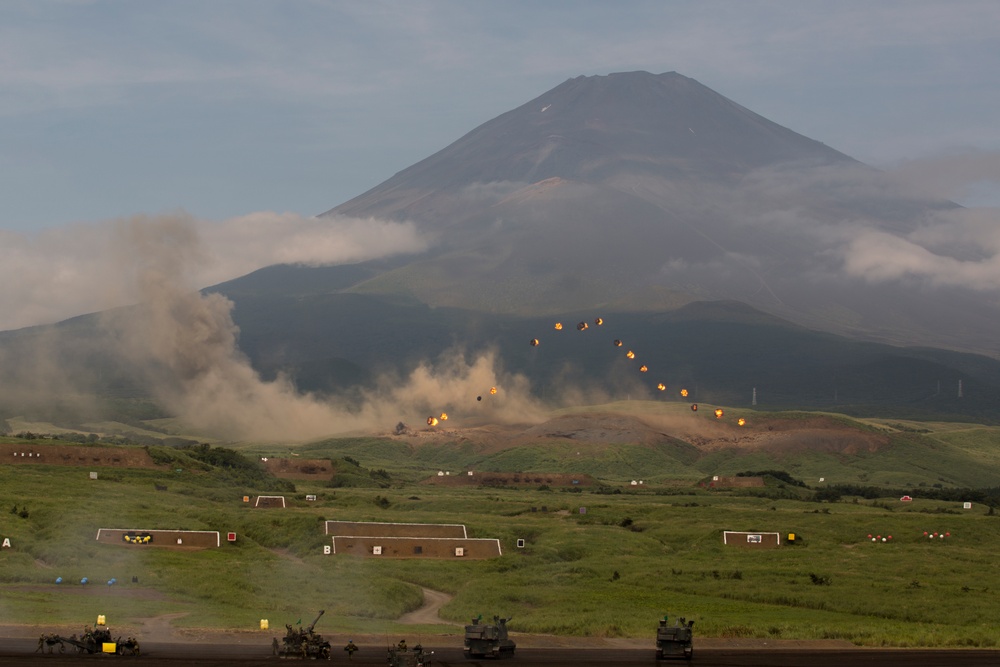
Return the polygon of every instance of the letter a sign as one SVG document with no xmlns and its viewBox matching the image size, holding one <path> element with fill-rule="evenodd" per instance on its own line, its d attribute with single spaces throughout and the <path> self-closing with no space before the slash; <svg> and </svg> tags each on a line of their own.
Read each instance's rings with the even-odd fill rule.
<svg viewBox="0 0 1000 667">
<path fill-rule="evenodd" d="M 10 538 L 4 538 L 2 544 L 0 547 L 5 548 L 11 548 Z"/>
</svg>

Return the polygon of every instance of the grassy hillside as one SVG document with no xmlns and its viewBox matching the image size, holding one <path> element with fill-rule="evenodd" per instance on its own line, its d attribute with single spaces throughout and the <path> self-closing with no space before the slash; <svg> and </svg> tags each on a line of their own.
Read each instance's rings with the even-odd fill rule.
<svg viewBox="0 0 1000 667">
<path fill-rule="evenodd" d="M 778 487 L 741 492 L 650 483 L 640 491 L 620 482 L 590 490 L 442 488 L 406 482 L 417 475 L 413 458 L 387 465 L 404 451 L 381 442 L 356 440 L 348 444 L 368 469 L 386 462 L 388 487 L 330 487 L 326 482 L 296 482 L 295 492 L 276 479 L 240 480 L 216 466 L 171 465 L 160 470 L 101 469 L 95 481 L 84 468 L 0 464 L 0 534 L 13 545 L 0 553 L 0 623 L 85 625 L 102 613 L 116 626 L 138 626 L 143 618 L 183 613 L 174 623 L 185 626 L 254 629 L 264 617 L 274 625 L 311 620 L 318 608 L 327 610 L 318 631 L 412 635 L 453 631 L 446 626 L 400 627 L 393 619 L 420 605 L 422 586 L 452 594 L 441 616 L 454 624 L 480 613 L 513 615 L 512 630 L 573 635 L 647 637 L 663 614 L 695 617 L 701 636 L 847 639 L 862 645 L 995 646 L 1000 613 L 992 594 L 1000 585 L 993 561 L 1000 544 L 1000 517 L 977 503 L 968 511 L 955 501 L 845 498 L 833 503 L 796 500 Z M 505 553 L 499 559 L 465 562 L 386 560 L 322 555 L 324 519 L 465 523 L 472 537 L 500 538 Z M 194 552 L 95 542 L 100 527 L 235 531 L 237 542 Z M 798 543 L 763 552 L 723 547 L 722 530 L 772 531 L 799 535 Z M 242 501 L 243 495 L 286 494 L 289 509 L 253 510 Z M 948 539 L 926 539 L 923 531 L 951 533 Z M 893 536 L 892 542 L 872 543 L 867 534 Z M 971 435 L 966 450 L 978 449 Z"/>
</svg>

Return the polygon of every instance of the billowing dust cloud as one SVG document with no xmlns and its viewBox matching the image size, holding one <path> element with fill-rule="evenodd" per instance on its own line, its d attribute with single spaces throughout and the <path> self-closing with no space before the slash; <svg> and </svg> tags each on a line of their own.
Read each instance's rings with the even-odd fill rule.
<svg viewBox="0 0 1000 667">
<path fill-rule="evenodd" d="M 183 219 L 164 217 L 151 220 L 137 220 L 122 226 L 120 251 L 137 266 L 140 308 L 108 312 L 103 318 L 103 325 L 119 349 L 145 381 L 156 399 L 193 431 L 231 440 L 272 440 L 297 441 L 354 431 L 389 430 L 399 422 L 417 425 L 430 415 L 450 411 L 459 419 L 525 423 L 539 418 L 539 409 L 531 402 L 526 378 L 504 374 L 493 351 L 470 357 L 456 349 L 425 363 L 401 378 L 384 378 L 355 405 L 337 405 L 313 395 L 302 395 L 284 378 L 264 382 L 238 348 L 238 331 L 231 317 L 233 303 L 220 294 L 200 294 L 184 278 L 204 256 L 194 229 Z"/>
</svg>

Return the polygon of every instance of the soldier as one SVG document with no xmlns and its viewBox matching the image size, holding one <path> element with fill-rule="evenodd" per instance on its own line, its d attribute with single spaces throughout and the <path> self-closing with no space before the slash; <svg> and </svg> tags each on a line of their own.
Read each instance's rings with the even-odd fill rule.
<svg viewBox="0 0 1000 667">
<path fill-rule="evenodd" d="M 396 648 L 400 651 L 405 651 L 407 650 L 407 646 L 405 640 L 406 639 L 401 639 L 398 643 Z"/>
<path fill-rule="evenodd" d="M 349 640 L 347 644 L 343 649 L 348 652 L 349 659 L 352 659 L 353 653 L 359 650 L 357 646 L 353 642 L 353 640 Z"/>
<path fill-rule="evenodd" d="M 38 646 L 35 652 L 44 652 L 44 645 L 46 637 L 43 633 L 39 638 L 38 642 Z"/>
</svg>

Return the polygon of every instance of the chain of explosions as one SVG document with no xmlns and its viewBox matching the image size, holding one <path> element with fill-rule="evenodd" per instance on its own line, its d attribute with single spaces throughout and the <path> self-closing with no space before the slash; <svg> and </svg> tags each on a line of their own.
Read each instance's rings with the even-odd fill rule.
<svg viewBox="0 0 1000 667">
<path fill-rule="evenodd" d="M 403 414 L 426 414 L 427 396 L 446 404 L 475 392 L 475 387 L 495 386 L 501 374 L 494 353 L 485 352 L 468 362 L 464 354 L 449 350 L 435 363 L 422 363 L 403 379 L 386 377 L 354 404 L 336 404 L 314 395 L 299 393 L 285 376 L 267 382 L 260 377 L 237 345 L 238 329 L 232 318 L 233 302 L 218 293 L 200 293 L 183 279 L 192 263 L 202 259 L 196 233 L 184 220 L 168 218 L 124 227 L 124 243 L 135 264 L 141 307 L 110 312 L 103 322 L 119 355 L 124 356 L 153 393 L 154 398 L 192 430 L 228 440 L 280 439 L 286 441 L 307 440 L 350 431 L 382 429 Z M 510 399 L 489 415 L 497 421 L 522 422 L 539 418 L 540 408 L 529 399 Z M 515 395 L 529 396 L 527 380 L 519 375 L 502 378 Z"/>
<path fill-rule="evenodd" d="M 584 332 L 589 330 L 591 325 L 586 321 L 580 321 L 576 326 L 577 331 Z M 624 356 L 630 360 L 636 360 L 636 354 L 634 350 L 628 348 Z M 665 392 L 667 388 L 666 384 L 661 381 L 654 384 L 657 391 Z M 539 338 L 530 338 L 529 345 L 533 347 L 538 347 L 542 344 Z M 624 342 L 616 337 L 611 343 L 616 348 L 624 347 Z M 563 322 L 556 322 L 552 328 L 559 333 L 564 330 Z M 647 364 L 642 363 L 638 367 L 639 373 L 646 373 L 650 370 Z M 714 411 L 715 419 L 722 419 L 724 412 L 720 407 Z M 599 327 L 603 326 L 605 322 L 602 317 L 595 317 L 594 324 Z M 688 397 L 689 391 L 685 388 L 681 388 L 678 393 L 683 398 Z M 738 426 L 745 426 L 746 418 L 740 417 L 736 422 Z M 698 410 L 698 403 L 692 403 L 690 407 L 694 413 Z M 432 424 L 430 418 L 427 423 L 432 426 L 437 424 L 437 420 Z"/>
</svg>

